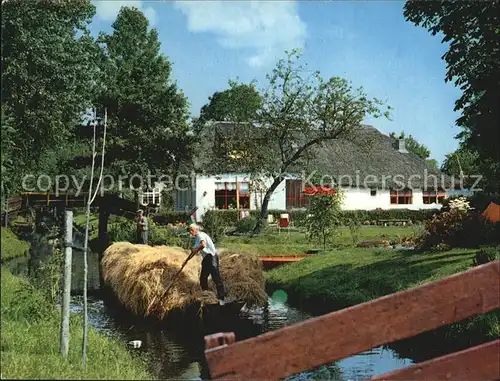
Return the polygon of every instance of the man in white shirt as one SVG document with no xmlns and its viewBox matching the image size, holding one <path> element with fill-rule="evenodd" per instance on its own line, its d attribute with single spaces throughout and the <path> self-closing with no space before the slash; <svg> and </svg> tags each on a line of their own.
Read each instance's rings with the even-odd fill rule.
<svg viewBox="0 0 500 381">
<path fill-rule="evenodd" d="M 204 232 L 200 231 L 199 225 L 191 224 L 188 229 L 192 236 L 195 237 L 195 242 L 191 252 L 190 257 L 193 257 L 195 254 L 200 253 L 202 257 L 202 265 L 200 277 L 200 285 L 203 290 L 208 290 L 208 277 L 210 274 L 215 284 L 220 305 L 224 305 L 225 290 L 219 269 L 219 256 L 214 245 L 212 240 L 209 235 Z"/>
</svg>

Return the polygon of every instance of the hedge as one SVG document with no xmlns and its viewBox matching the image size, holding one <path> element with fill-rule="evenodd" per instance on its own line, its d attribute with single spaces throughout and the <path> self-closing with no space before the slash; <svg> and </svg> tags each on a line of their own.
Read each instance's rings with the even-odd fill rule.
<svg viewBox="0 0 500 381">
<path fill-rule="evenodd" d="M 422 222 L 433 216 L 436 210 L 389 209 L 391 210 L 355 210 L 343 211 L 341 215 L 341 223 L 347 225 L 351 219 L 359 224 L 376 223 L 374 221 L 396 219 L 407 219 L 413 222 Z M 187 222 L 190 216 L 187 212 L 168 212 L 160 215 L 152 216 L 154 221 L 159 224 L 164 225 L 171 223 Z M 224 226 L 234 226 L 238 220 L 238 210 L 210 210 L 205 213 L 216 213 L 218 223 Z M 295 226 L 301 226 L 308 213 L 306 210 L 269 210 L 269 214 L 273 216 L 278 221 L 280 214 L 287 213 Z M 251 210 L 250 215 L 254 217 L 258 217 L 261 211 L 257 210 Z"/>
<path fill-rule="evenodd" d="M 186 212 L 164 212 L 166 213 L 156 214 L 151 216 L 154 222 L 160 225 L 174 224 L 179 223 L 185 223 L 189 220 L 190 216 L 190 214 Z"/>
</svg>

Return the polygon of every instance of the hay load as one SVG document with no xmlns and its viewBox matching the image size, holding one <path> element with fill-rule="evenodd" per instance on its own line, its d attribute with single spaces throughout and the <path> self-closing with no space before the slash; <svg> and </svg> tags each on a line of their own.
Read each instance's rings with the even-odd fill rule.
<svg viewBox="0 0 500 381">
<path fill-rule="evenodd" d="M 229 299 L 244 299 L 248 306 L 262 306 L 266 304 L 268 299 L 265 290 L 265 280 L 263 266 L 258 256 L 252 253 L 235 252 L 227 249 L 219 249 L 220 261 L 220 268 L 221 276 L 226 287 Z M 215 293 L 215 286 L 210 278 L 209 285 Z"/>
<path fill-rule="evenodd" d="M 104 281 L 109 285 L 121 303 L 139 316 L 146 316 L 151 315 L 162 319 L 170 312 L 184 308 L 194 303 L 208 304 L 217 302 L 214 283 L 209 277 L 209 286 L 212 291 L 201 291 L 199 283 L 199 278 L 201 266 L 201 259 L 198 255 L 190 260 L 179 275 L 166 295 L 162 297 L 166 287 L 170 284 L 175 274 L 179 271 L 189 252 L 181 247 L 137 245 L 126 242 L 118 242 L 110 246 L 104 253 L 102 261 L 102 269 Z M 220 270 L 227 292 L 227 300 L 235 299 L 244 300 L 248 306 L 265 305 L 267 298 L 265 291 L 265 282 L 262 266 L 259 259 L 254 255 L 243 253 L 236 253 L 221 249 L 220 258 Z"/>
</svg>

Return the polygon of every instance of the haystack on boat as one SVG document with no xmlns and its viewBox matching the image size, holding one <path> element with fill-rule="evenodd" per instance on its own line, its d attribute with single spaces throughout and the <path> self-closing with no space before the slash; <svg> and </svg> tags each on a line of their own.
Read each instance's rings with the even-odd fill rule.
<svg viewBox="0 0 500 381">
<path fill-rule="evenodd" d="M 201 258 L 197 255 L 189 261 L 176 279 L 166 295 L 162 295 L 181 267 L 190 252 L 180 247 L 139 245 L 126 242 L 118 242 L 110 246 L 104 253 L 102 261 L 102 271 L 104 280 L 112 290 L 121 303 L 138 316 L 152 316 L 162 319 L 171 312 L 185 309 L 190 306 L 217 303 L 214 283 L 209 278 L 209 286 L 212 291 L 201 291 L 199 283 L 199 277 L 201 266 Z M 220 270 L 227 292 L 227 300 L 242 300 L 249 306 L 264 306 L 267 302 L 267 296 L 265 290 L 265 282 L 262 265 L 258 257 L 249 253 L 237 253 L 226 250 L 220 250 Z"/>
</svg>

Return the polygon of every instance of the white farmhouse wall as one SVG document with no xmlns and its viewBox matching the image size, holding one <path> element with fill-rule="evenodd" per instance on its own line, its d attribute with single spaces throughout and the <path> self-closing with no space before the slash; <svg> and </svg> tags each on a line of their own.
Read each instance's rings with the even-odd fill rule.
<svg viewBox="0 0 500 381">
<path fill-rule="evenodd" d="M 284 179 L 278 186 L 271 196 L 269 201 L 268 208 L 270 210 L 282 210 L 286 209 L 286 182 Z M 265 180 L 266 187 L 270 187 L 273 182 L 273 178 L 269 178 Z"/>
<path fill-rule="evenodd" d="M 441 204 L 423 204 L 423 195 L 422 191 L 413 190 L 413 195 L 412 204 L 390 204 L 390 191 L 377 189 L 376 195 L 372 196 L 369 189 L 357 188 L 344 188 L 343 190 L 345 195 L 342 209 L 347 210 L 373 210 L 378 208 L 385 209 L 437 209 L 441 208 Z"/>
<path fill-rule="evenodd" d="M 407 204 L 395 205 L 390 203 L 390 191 L 377 189 L 376 195 L 372 196 L 369 189 L 357 188 L 343 188 L 345 197 L 342 207 L 343 210 L 373 210 L 378 208 L 385 209 L 438 209 L 442 207 L 440 204 L 423 204 L 423 193 L 420 191 L 413 190 L 413 204 Z M 249 181 L 250 176 L 243 174 L 222 174 L 217 176 L 197 176 L 195 182 L 195 187 L 194 191 L 175 191 L 177 195 L 177 199 L 192 200 L 190 207 L 198 206 L 196 217 L 197 221 L 201 221 L 205 212 L 211 209 L 215 208 L 215 191 L 217 182 L 232 182 Z M 284 180 L 273 193 L 270 199 L 268 207 L 271 210 L 286 210 L 286 181 Z M 250 209 L 255 210 L 260 208 L 261 195 L 257 194 L 257 203 L 255 194 L 252 190 L 250 193 Z M 272 178 L 264 179 L 265 186 L 270 186 L 272 183 Z M 178 205 L 177 211 L 186 211 L 184 205 Z M 182 195 L 182 192 L 191 192 L 191 195 Z"/>
<path fill-rule="evenodd" d="M 223 174 L 215 176 L 197 176 L 195 183 L 196 206 L 198 206 L 196 217 L 197 221 L 202 221 L 202 217 L 205 213 L 207 211 L 215 207 L 215 198 L 216 182 L 235 182 L 250 181 L 249 175 L 245 174 Z M 273 209 L 284 210 L 286 207 L 286 181 L 283 181 L 273 193 L 270 199 L 268 208 Z M 256 200 L 256 195 L 254 192 L 250 192 L 250 209 L 253 210 L 260 208 L 260 194 L 257 194 L 257 203 Z M 266 186 L 270 186 L 272 183 L 272 178 L 264 180 Z M 182 197 L 179 194 L 186 191 L 176 191 L 176 198 Z"/>
<path fill-rule="evenodd" d="M 160 190 L 160 192 L 164 191 L 167 187 L 171 190 L 171 194 L 173 198 L 174 204 L 174 211 L 183 212 L 187 212 L 195 206 L 196 202 L 196 190 L 191 186 L 194 185 L 194 181 L 192 185 L 191 185 L 177 189 L 170 183 L 156 182 L 154 187 Z"/>
<path fill-rule="evenodd" d="M 197 204 L 198 208 L 196 214 L 196 220 L 201 221 L 204 213 L 209 210 L 215 207 L 215 193 L 216 187 L 215 182 L 215 178 L 208 176 L 201 176 L 196 178 L 196 196 Z"/>
</svg>

